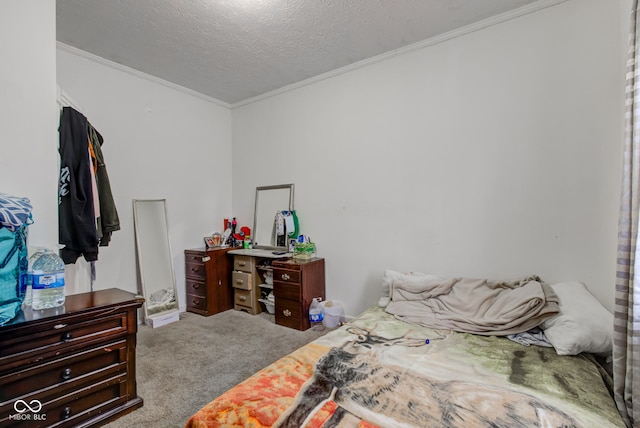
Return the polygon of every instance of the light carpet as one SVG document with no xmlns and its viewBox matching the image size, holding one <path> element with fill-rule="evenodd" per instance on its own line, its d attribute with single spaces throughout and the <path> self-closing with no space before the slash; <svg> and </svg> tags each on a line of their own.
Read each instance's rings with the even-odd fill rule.
<svg viewBox="0 0 640 428">
<path fill-rule="evenodd" d="M 229 310 L 206 318 L 189 312 L 181 314 L 179 321 L 154 329 L 143 325 L 139 326 L 137 338 L 137 382 L 138 394 L 144 401 L 143 407 L 104 426 L 108 428 L 129 428 L 133 427 L 166 428 L 183 427 L 189 417 L 210 401 L 259 370 L 325 333 L 309 330 L 303 332 L 275 324 L 273 315 L 265 313 L 254 316 L 241 311 Z"/>
</svg>

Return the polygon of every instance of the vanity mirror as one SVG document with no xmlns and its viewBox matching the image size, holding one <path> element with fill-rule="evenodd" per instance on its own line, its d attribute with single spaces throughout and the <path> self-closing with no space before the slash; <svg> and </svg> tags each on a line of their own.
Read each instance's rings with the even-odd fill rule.
<svg viewBox="0 0 640 428">
<path fill-rule="evenodd" d="M 288 240 L 285 236 L 282 243 L 278 242 L 275 226 L 276 213 L 283 211 L 292 211 L 294 208 L 294 184 L 285 184 L 283 185 L 262 186 L 256 188 L 253 232 L 253 247 L 259 249 L 270 249 L 284 251 L 288 251 Z"/>
<path fill-rule="evenodd" d="M 134 223 L 139 274 L 145 299 L 144 307 L 146 323 L 155 326 L 161 320 L 177 319 L 179 308 L 176 293 L 175 277 L 172 264 L 165 199 L 151 199 L 147 200 L 135 199 L 133 203 Z"/>
</svg>

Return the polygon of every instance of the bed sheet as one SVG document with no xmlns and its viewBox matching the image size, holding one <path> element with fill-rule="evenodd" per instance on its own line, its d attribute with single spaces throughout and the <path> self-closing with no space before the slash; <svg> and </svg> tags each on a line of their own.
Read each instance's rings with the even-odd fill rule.
<svg viewBox="0 0 640 428">
<path fill-rule="evenodd" d="M 306 345 L 265 368 L 206 405 L 188 420 L 186 428 L 230 426 L 255 427 L 326 427 L 333 426 L 376 427 L 527 427 L 532 426 L 575 427 L 624 427 L 598 367 L 588 355 L 558 356 L 553 348 L 525 346 L 502 337 L 486 336 L 432 329 L 398 320 L 375 305 L 353 321 Z"/>
</svg>

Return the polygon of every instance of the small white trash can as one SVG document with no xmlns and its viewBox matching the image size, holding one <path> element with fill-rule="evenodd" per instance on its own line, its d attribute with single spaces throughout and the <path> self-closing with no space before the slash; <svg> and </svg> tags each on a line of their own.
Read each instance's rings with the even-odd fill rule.
<svg viewBox="0 0 640 428">
<path fill-rule="evenodd" d="M 335 328 L 339 325 L 341 321 L 344 321 L 344 310 L 341 303 L 337 301 L 327 301 L 323 303 L 323 308 L 324 316 L 323 323 L 325 327 L 331 329 Z"/>
</svg>

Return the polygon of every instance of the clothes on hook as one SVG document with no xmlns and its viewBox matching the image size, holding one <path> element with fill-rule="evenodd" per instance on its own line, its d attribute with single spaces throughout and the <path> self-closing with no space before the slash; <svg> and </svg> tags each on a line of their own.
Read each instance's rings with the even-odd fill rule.
<svg viewBox="0 0 640 428">
<path fill-rule="evenodd" d="M 97 232 L 100 246 L 108 246 L 113 232 L 120 229 L 120 223 L 115 203 L 112 194 L 106 166 L 101 148 L 104 140 L 101 134 L 88 122 L 88 127 L 93 166 L 95 173 L 99 204 L 99 216 L 97 220 Z"/>
<path fill-rule="evenodd" d="M 87 262 L 98 260 L 98 246 L 107 246 L 113 231 L 120 229 L 119 220 L 112 194 L 101 148 L 103 141 L 102 136 L 93 128 L 84 115 L 71 107 L 63 107 L 61 114 L 59 132 L 59 142 L 60 164 L 58 209 L 59 213 L 59 243 L 64 246 L 60 253 L 65 264 L 73 264 L 82 255 Z"/>
<path fill-rule="evenodd" d="M 299 228 L 299 222 L 295 210 L 290 211 L 277 211 L 275 218 L 275 238 L 277 246 L 286 246 L 287 244 L 286 237 L 291 238 L 295 238 L 298 236 Z"/>
</svg>

